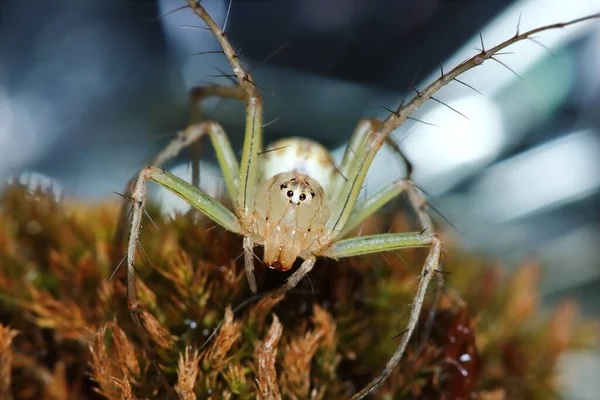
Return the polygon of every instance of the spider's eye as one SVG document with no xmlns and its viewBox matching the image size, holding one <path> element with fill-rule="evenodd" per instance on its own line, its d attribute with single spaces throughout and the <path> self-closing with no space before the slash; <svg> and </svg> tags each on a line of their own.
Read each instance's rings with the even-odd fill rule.
<svg viewBox="0 0 600 400">
<path fill-rule="evenodd" d="M 299 197 L 300 201 L 304 201 L 306 199 L 306 195 L 305 194 L 301 194 Z"/>
<path fill-rule="evenodd" d="M 292 190 L 288 190 L 290 191 L 287 191 L 287 196 L 291 198 L 291 196 L 292 198 L 294 194 Z"/>
<path fill-rule="evenodd" d="M 282 190 L 288 187 L 287 184 L 281 184 L 280 187 L 281 191 Z"/>
</svg>

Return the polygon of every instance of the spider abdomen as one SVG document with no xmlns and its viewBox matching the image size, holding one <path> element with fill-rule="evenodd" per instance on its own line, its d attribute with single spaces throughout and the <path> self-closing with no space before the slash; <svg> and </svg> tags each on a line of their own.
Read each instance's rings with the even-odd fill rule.
<svg viewBox="0 0 600 400">
<path fill-rule="evenodd" d="M 260 157 L 261 169 L 261 174 L 264 181 L 269 179 L 278 174 L 286 172 L 293 172 L 311 177 L 319 183 L 326 191 L 336 171 L 332 158 L 327 149 L 317 142 L 304 138 L 297 137 L 281 139 L 269 145 L 262 153 Z"/>
</svg>

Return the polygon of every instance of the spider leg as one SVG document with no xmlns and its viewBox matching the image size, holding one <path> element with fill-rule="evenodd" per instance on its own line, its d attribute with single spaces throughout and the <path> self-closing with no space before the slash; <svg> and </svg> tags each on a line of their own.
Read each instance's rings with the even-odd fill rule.
<svg viewBox="0 0 600 400">
<path fill-rule="evenodd" d="M 244 100 L 244 91 L 238 86 L 229 86 L 213 84 L 206 86 L 194 87 L 190 92 L 191 102 L 191 119 L 192 123 L 202 121 L 201 105 L 204 100 L 210 97 L 219 97 L 223 99 L 233 99 Z M 200 141 L 191 144 L 192 185 L 199 187 L 200 179 L 199 162 L 201 150 Z M 236 202 L 237 190 L 233 193 L 228 186 L 228 192 L 232 201 Z M 239 166 L 236 159 L 236 164 L 235 175 L 239 174 Z M 152 164 L 155 165 L 162 165 L 160 164 Z"/>
<path fill-rule="evenodd" d="M 559 29 L 571 25 L 594 19 L 600 18 L 600 14 L 595 14 L 566 22 L 549 25 L 518 34 L 503 42 L 489 49 L 483 49 L 478 53 L 457 66 L 450 71 L 443 74 L 436 80 L 421 91 L 417 90 L 417 94 L 406 104 L 402 104 L 383 121 L 379 124 L 375 124 L 373 131 L 368 133 L 361 148 L 356 153 L 351 162 L 346 175 L 346 180 L 337 193 L 338 201 L 333 203 L 332 212 L 326 227 L 329 237 L 336 237 L 343 228 L 352 211 L 368 170 L 376 154 L 392 132 L 407 120 L 422 105 L 430 99 L 443 87 L 457 78 L 465 72 L 483 63 L 514 43 L 527 39 L 540 32 L 553 29 Z"/>
<path fill-rule="evenodd" d="M 357 155 L 365 143 L 370 133 L 374 131 L 379 126 L 380 122 L 374 119 L 361 119 L 357 125 L 346 148 L 341 162 L 338 169 L 339 173 L 335 176 L 335 180 L 332 189 L 332 193 L 337 193 L 343 183 L 346 179 L 346 175 L 350 172 L 350 168 Z M 412 174 L 412 165 L 406 156 L 395 141 L 391 137 L 386 138 L 386 142 L 404 163 L 407 169 L 407 178 Z"/>
<path fill-rule="evenodd" d="M 316 257 L 308 252 L 303 252 L 300 256 L 304 259 L 301 265 L 286 281 L 283 286 L 276 291 L 273 295 L 275 297 L 283 296 L 287 292 L 292 289 L 311 271 L 316 261 Z"/>
<path fill-rule="evenodd" d="M 379 121 L 371 119 L 361 119 L 355 129 L 345 150 L 343 157 L 338 169 L 339 173 L 335 175 L 330 189 L 331 193 L 338 193 L 340 189 L 345 182 L 351 165 L 357 154 L 361 150 L 364 143 L 369 134 L 379 125 Z"/>
<path fill-rule="evenodd" d="M 138 176 L 131 198 L 133 208 L 129 240 L 127 251 L 127 287 L 128 307 L 137 332 L 163 380 L 168 387 L 156 360 L 156 357 L 149 344 L 148 335 L 140 317 L 142 312 L 137 299 L 135 269 L 134 265 L 146 197 L 148 180 L 152 180 L 171 191 L 208 216 L 214 221 L 225 228 L 237 233 L 241 233 L 241 228 L 237 217 L 220 203 L 196 187 L 169 173 L 155 167 L 150 166 L 143 169 Z"/>
<path fill-rule="evenodd" d="M 237 205 L 243 226 L 251 225 L 255 208 L 254 203 L 254 192 L 258 176 L 258 155 L 262 147 L 262 131 L 263 117 L 262 100 L 258 92 L 258 88 L 247 71 L 243 67 L 233 47 L 227 38 L 225 33 L 216 23 L 200 3 L 194 0 L 187 0 L 188 7 L 192 9 L 194 13 L 204 21 L 219 43 L 232 68 L 241 89 L 245 92 L 246 114 L 246 128 L 241 163 Z"/>
<path fill-rule="evenodd" d="M 231 199 L 235 201 L 237 194 L 237 190 L 239 165 L 230 143 L 222 127 L 219 123 L 212 121 L 206 121 L 195 123 L 190 125 L 165 147 L 155 158 L 150 164 L 153 166 L 161 166 L 169 160 L 175 157 L 185 148 L 197 143 L 204 135 L 208 134 L 215 149 L 219 166 L 222 172 L 227 190 Z"/>
<path fill-rule="evenodd" d="M 160 167 L 176 156 L 186 147 L 195 146 L 204 134 L 209 134 L 216 153 L 220 168 L 223 173 L 228 193 L 234 203 L 237 197 L 237 189 L 239 178 L 239 164 L 223 129 L 217 122 L 197 122 L 191 124 L 174 139 L 157 155 L 147 162 L 147 165 Z M 218 97 L 244 100 L 244 93 L 239 86 L 212 85 L 193 88 L 190 93 L 192 108 L 192 121 L 201 121 L 200 105 L 203 100 L 209 97 Z M 113 241 L 113 259 L 116 263 L 121 256 L 120 247 L 125 235 L 129 210 L 127 202 L 123 202 L 119 214 L 116 232 Z M 192 147 L 192 183 L 199 188 L 199 169 L 198 159 L 199 149 Z M 127 184 L 124 193 L 127 198 L 130 194 L 136 179 L 135 175 Z"/>
<path fill-rule="evenodd" d="M 139 175 L 131 197 L 133 208 L 127 254 L 128 296 L 129 306 L 134 320 L 138 320 L 134 312 L 138 308 L 137 297 L 135 289 L 135 271 L 134 264 L 143 214 L 143 208 L 146 200 L 147 180 L 155 181 L 180 197 L 197 209 L 201 211 L 218 224 L 231 231 L 241 234 L 241 228 L 237 217 L 220 203 L 201 190 L 173 175 L 155 167 L 150 166 L 143 169 Z"/>
<path fill-rule="evenodd" d="M 420 233 L 401 233 L 367 236 L 343 240 L 333 244 L 324 255 L 330 257 L 337 258 L 405 248 L 429 246 L 431 249 L 424 264 L 419 285 L 411 311 L 407 328 L 403 335 L 402 341 L 378 378 L 369 383 L 365 388 L 355 395 L 352 399 L 361 399 L 376 389 L 391 373 L 400 361 L 419 319 L 427 289 L 434 272 L 440 270 L 441 243 L 433 229 L 433 223 L 429 215 L 426 211 L 427 203 L 424 195 L 409 179 L 403 179 L 382 188 L 376 193 L 360 203 L 355 207 L 340 236 L 348 232 L 390 200 L 402 192 L 406 193 L 410 204 L 416 214 L 420 224 L 424 230 Z"/>
<path fill-rule="evenodd" d="M 249 236 L 245 236 L 243 242 L 244 254 L 245 268 L 245 272 L 251 291 L 256 294 L 257 292 L 257 287 L 256 280 L 254 274 L 254 256 L 253 251 L 254 243 L 253 239 Z"/>
<path fill-rule="evenodd" d="M 414 232 L 412 233 L 399 233 L 374 235 L 342 240 L 331 245 L 322 255 L 333 258 L 339 258 L 400 249 L 404 248 L 425 247 L 429 246 L 430 250 L 423 266 L 417 291 L 413 303 L 407 327 L 403 334 L 401 342 L 381 373 L 377 378 L 372 381 L 363 389 L 352 397 L 353 400 L 362 399 L 377 389 L 387 378 L 398 365 L 417 325 L 428 286 L 440 262 L 441 250 L 441 242 L 436 234 Z"/>
<path fill-rule="evenodd" d="M 408 193 L 409 200 L 418 217 L 423 229 L 432 228 L 431 222 L 428 215 L 422 211 L 425 204 L 425 199 L 411 180 L 404 178 L 385 186 L 372 195 L 357 203 L 353 209 L 351 214 L 343 228 L 337 237 L 342 238 L 353 230 L 362 222 L 394 198 L 405 192 Z"/>
</svg>

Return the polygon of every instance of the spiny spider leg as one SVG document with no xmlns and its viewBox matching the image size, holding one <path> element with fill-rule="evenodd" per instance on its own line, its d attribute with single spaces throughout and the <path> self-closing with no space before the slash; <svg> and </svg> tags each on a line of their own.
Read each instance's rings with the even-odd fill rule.
<svg viewBox="0 0 600 400">
<path fill-rule="evenodd" d="M 424 217 L 419 215 L 418 203 L 414 203 L 415 196 L 413 193 L 417 190 L 413 182 L 406 178 L 404 178 L 384 186 L 375 193 L 369 196 L 356 204 L 350 216 L 343 229 L 337 237 L 343 238 L 365 220 L 394 198 L 405 192 L 407 193 L 412 205 L 423 228 L 426 229 L 429 225 L 425 223 Z"/>
<path fill-rule="evenodd" d="M 342 186 L 346 182 L 346 177 L 357 153 L 361 148 L 369 134 L 373 131 L 375 126 L 379 125 L 379 121 L 368 119 L 364 119 L 359 121 L 354 131 L 346 148 L 341 162 L 338 168 L 339 173 L 335 175 L 329 190 L 333 193 L 338 193 Z"/>
<path fill-rule="evenodd" d="M 161 166 L 167 161 L 175 157 L 185 148 L 190 146 L 194 143 L 198 142 L 205 134 L 209 135 L 217 156 L 217 160 L 222 171 L 226 187 L 230 197 L 235 202 L 237 191 L 239 165 L 230 143 L 221 125 L 214 121 L 205 121 L 190 125 L 163 149 L 156 158 L 157 162 L 152 162 L 151 166 Z"/>
<path fill-rule="evenodd" d="M 353 400 L 361 399 L 374 391 L 389 376 L 399 363 L 418 322 L 428 286 L 439 265 L 441 253 L 441 242 L 436 234 L 414 232 L 412 233 L 398 233 L 374 235 L 342 240 L 332 245 L 324 255 L 333 258 L 338 258 L 390 251 L 405 248 L 425 247 L 430 246 L 430 250 L 421 272 L 419 286 L 412 305 L 407 328 L 403 333 L 401 342 L 381 373 L 379 377 L 372 381 L 363 389 L 352 397 Z"/>
<path fill-rule="evenodd" d="M 217 39 L 227 58 L 238 81 L 239 86 L 245 91 L 246 113 L 246 130 L 241 161 L 240 180 L 238 191 L 238 211 L 243 225 L 247 226 L 250 222 L 255 209 L 254 200 L 255 189 L 258 177 L 258 155 L 262 147 L 262 128 L 263 118 L 262 101 L 257 88 L 250 75 L 243 67 L 230 42 L 226 37 L 225 33 L 216 23 L 200 3 L 194 0 L 187 0 L 188 5 L 198 17 L 202 19 Z"/>
<path fill-rule="evenodd" d="M 326 227 L 334 238 L 339 234 L 350 215 L 364 181 L 367 172 L 375 156 L 389 135 L 410 117 L 417 109 L 434 95 L 440 89 L 465 72 L 481 64 L 486 60 L 490 59 L 497 53 L 515 43 L 528 38 L 537 33 L 548 30 L 561 28 L 588 20 L 600 18 L 600 14 L 594 14 L 589 16 L 577 19 L 564 23 L 558 23 L 530 30 L 521 34 L 516 34 L 511 38 L 487 50 L 483 50 L 443 75 L 420 92 L 406 104 L 401 106 L 387 117 L 368 137 L 360 152 L 356 154 L 353 166 L 346 176 L 347 180 L 338 195 L 341 201 L 335 204 Z"/>
<path fill-rule="evenodd" d="M 338 193 L 343 185 L 347 180 L 346 176 L 349 172 L 352 165 L 355 161 L 356 154 L 361 150 L 367 139 L 370 133 L 374 131 L 380 122 L 374 119 L 370 119 L 366 118 L 359 121 L 354 131 L 346 148 L 340 165 L 337 169 L 338 173 L 333 177 L 333 181 L 328 189 L 330 193 Z M 396 143 L 388 136 L 386 142 L 400 158 L 406 166 L 408 179 L 412 173 L 412 165 Z"/>
<path fill-rule="evenodd" d="M 201 104 L 204 100 L 210 97 L 218 97 L 222 99 L 230 98 L 233 99 L 243 100 L 245 96 L 244 91 L 238 86 L 228 86 L 213 84 L 194 88 L 190 91 L 191 103 L 191 123 L 202 122 Z M 199 165 L 201 150 L 201 145 L 199 141 L 191 144 L 191 161 L 192 183 L 195 187 L 200 187 L 200 172 Z M 232 192 L 228 186 L 228 192 L 233 202 L 236 202 L 237 190 Z M 239 165 L 234 174 L 236 178 L 239 173 Z M 234 156 L 235 161 L 238 166 L 237 160 Z M 162 164 L 151 164 L 153 165 L 163 165 Z"/>
<path fill-rule="evenodd" d="M 441 254 L 441 242 L 435 233 L 432 220 L 426 210 L 427 202 L 423 193 L 409 179 L 402 179 L 394 184 L 386 186 L 365 201 L 363 207 L 359 203 L 356 215 L 351 216 L 347 224 L 357 224 L 354 219 L 365 218 L 395 196 L 405 191 L 410 204 L 416 215 L 423 230 L 420 234 L 424 242 L 431 237 L 431 248 L 422 270 L 418 289 L 413 302 L 407 328 L 403 333 L 401 342 L 380 375 L 362 390 L 353 397 L 353 399 L 361 399 L 374 390 L 386 379 L 397 366 L 401 359 L 416 326 L 421 312 L 428 286 L 434 273 L 441 270 L 440 258 Z M 391 246 L 402 244 L 406 247 L 420 247 L 419 243 L 410 244 L 411 234 L 390 234 L 386 235 L 375 235 L 363 238 L 365 243 L 360 244 L 360 238 L 345 240 L 335 243 L 332 249 L 339 245 L 346 245 L 345 253 L 349 253 L 352 246 L 355 251 L 363 251 L 354 255 L 360 255 L 378 250 L 368 247 L 373 242 L 381 241 L 380 248 L 384 251 L 388 251 Z M 441 290 L 442 282 L 441 280 L 437 290 Z"/>
<path fill-rule="evenodd" d="M 258 87 L 252 80 L 251 76 L 243 67 L 230 42 L 226 37 L 225 33 L 216 23 L 203 7 L 195 0 L 187 0 L 187 4 L 193 11 L 198 16 L 205 22 L 218 41 L 237 79 L 239 85 L 245 93 L 246 113 L 245 133 L 239 178 L 237 205 L 236 209 L 242 225 L 246 231 L 253 230 L 255 206 L 255 191 L 258 179 L 258 156 L 262 149 L 262 135 L 263 115 L 262 100 L 258 92 Z M 256 294 L 256 286 L 251 263 L 252 248 L 244 246 L 246 264 L 245 262 L 246 273 L 252 290 Z M 250 245 L 249 239 L 246 244 Z"/>
<path fill-rule="evenodd" d="M 202 102 L 209 97 L 229 98 L 243 100 L 244 93 L 239 86 L 209 85 L 192 89 L 190 93 L 192 105 L 192 123 L 174 139 L 160 152 L 149 161 L 146 165 L 161 167 L 178 155 L 181 150 L 198 140 L 206 133 L 210 135 L 225 181 L 231 201 L 235 202 L 237 197 L 237 189 L 239 178 L 239 163 L 221 126 L 217 122 L 212 122 L 202 125 L 194 122 L 201 119 L 200 107 Z M 113 241 L 113 247 L 116 253 L 120 253 L 120 247 L 124 238 L 128 222 L 129 208 L 129 202 L 123 202 L 119 215 L 116 232 Z M 125 197 L 129 198 L 135 182 L 136 175 L 127 184 L 125 190 Z M 192 160 L 192 182 L 197 181 L 193 176 L 198 173 L 197 168 L 198 164 L 197 160 Z M 113 262 L 122 255 L 114 255 Z"/>
<path fill-rule="evenodd" d="M 152 180 L 179 196 L 209 217 L 218 224 L 231 231 L 241 233 L 241 229 L 237 217 L 220 203 L 201 190 L 173 175 L 158 168 L 150 166 L 143 169 L 138 176 L 131 198 L 133 205 L 129 242 L 127 250 L 127 284 L 128 306 L 133 322 L 146 350 L 151 357 L 167 389 L 171 390 L 158 366 L 155 354 L 150 346 L 146 329 L 140 317 L 141 312 L 137 298 L 135 268 L 134 264 L 146 197 L 147 187 L 147 181 Z"/>
<path fill-rule="evenodd" d="M 342 232 L 351 215 L 358 195 L 372 161 L 378 151 L 394 129 L 400 126 L 419 107 L 445 85 L 465 72 L 491 58 L 495 54 L 514 43 L 528 38 L 532 35 L 546 30 L 560 28 L 591 19 L 600 18 L 600 13 L 567 22 L 555 24 L 531 30 L 522 34 L 516 34 L 510 39 L 488 50 L 482 49 L 480 53 L 469 59 L 438 79 L 416 95 L 408 104 L 402 105 L 385 119 L 378 128 L 369 134 L 360 150 L 355 156 L 355 160 L 347 175 L 347 180 L 341 191 L 340 200 L 334 204 L 334 208 L 326 227 L 334 239 Z M 431 249 L 424 265 L 421 279 L 409 319 L 408 327 L 399 346 L 381 374 L 356 395 L 352 399 L 361 399 L 373 391 L 388 377 L 399 362 L 411 337 L 418 320 L 428 285 L 440 262 L 441 242 L 433 232 L 431 219 L 425 211 L 426 203 L 422 194 L 413 186 L 413 191 L 407 187 L 409 198 L 423 227 L 428 231 L 431 238 Z M 393 248 L 394 234 L 365 237 L 343 240 L 332 245 L 324 255 L 334 257 L 363 254 L 371 252 L 386 251 Z M 402 234 L 395 234 L 399 244 L 407 244 L 407 238 Z M 380 194 L 378 202 L 382 204 L 388 192 L 384 189 Z"/>
</svg>

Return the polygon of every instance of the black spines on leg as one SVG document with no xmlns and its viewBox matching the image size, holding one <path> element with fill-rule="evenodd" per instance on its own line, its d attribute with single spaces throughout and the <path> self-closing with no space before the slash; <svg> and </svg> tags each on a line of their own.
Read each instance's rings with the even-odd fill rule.
<svg viewBox="0 0 600 400">
<path fill-rule="evenodd" d="M 503 66 L 510 71 L 517 77 L 520 79 L 523 79 L 520 75 L 506 64 L 493 56 L 490 56 L 490 58 Z"/>
<path fill-rule="evenodd" d="M 451 110 L 455 112 L 463 117 L 468 120 L 470 119 L 465 115 L 459 111 L 452 107 L 446 103 L 432 96 L 431 95 L 430 99 L 436 101 L 436 102 L 445 106 Z"/>
<path fill-rule="evenodd" d="M 207 50 L 209 51 L 205 51 L 199 52 L 191 53 L 187 55 L 188 57 L 193 56 L 203 55 L 212 54 L 225 54 L 223 50 Z"/>
<path fill-rule="evenodd" d="M 424 121 L 420 119 L 409 116 L 408 115 L 407 119 L 412 121 L 419 122 L 426 125 L 431 126 L 438 128 L 439 128 L 439 126 L 429 122 Z M 379 105 L 379 106 L 392 114 L 397 116 L 398 118 L 400 114 L 398 111 L 395 111 L 385 106 Z M 400 110 L 402 107 L 402 103 L 399 107 Z"/>
<path fill-rule="evenodd" d="M 189 5 L 184 5 L 175 8 L 157 16 L 156 18 L 152 18 L 151 21 L 156 21 L 161 19 L 169 15 L 178 11 L 185 10 L 183 9 L 189 8 Z"/>
<path fill-rule="evenodd" d="M 454 78 L 453 80 L 473 90 L 481 95 L 483 95 L 483 93 L 482 93 L 478 90 L 472 86 L 457 78 Z"/>
</svg>

